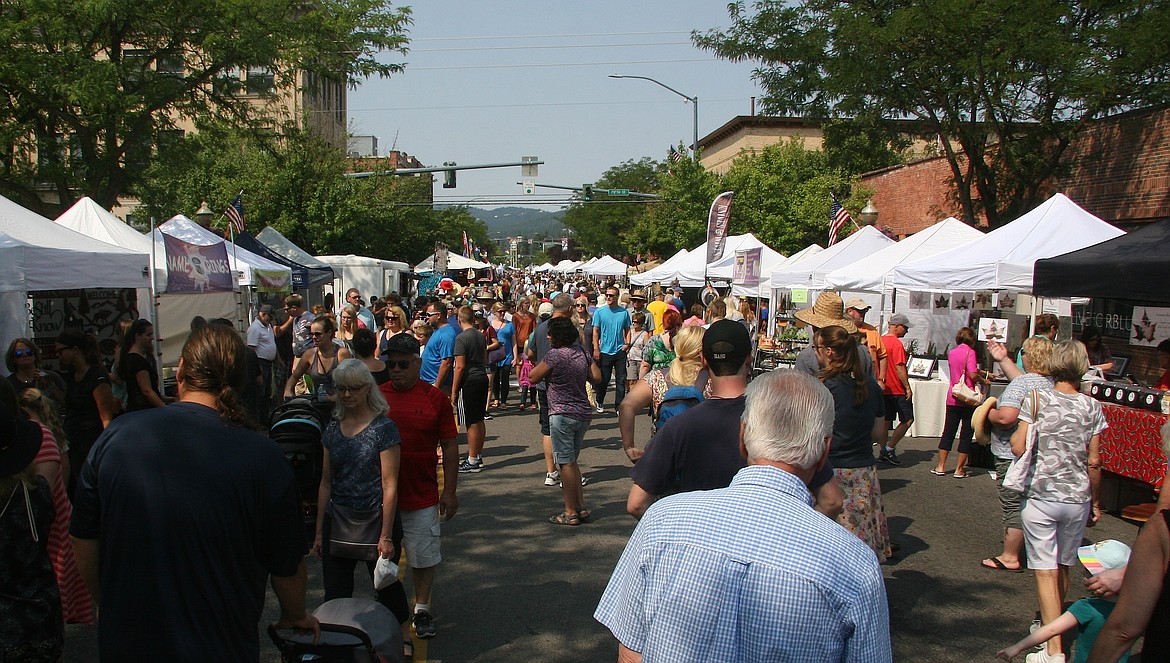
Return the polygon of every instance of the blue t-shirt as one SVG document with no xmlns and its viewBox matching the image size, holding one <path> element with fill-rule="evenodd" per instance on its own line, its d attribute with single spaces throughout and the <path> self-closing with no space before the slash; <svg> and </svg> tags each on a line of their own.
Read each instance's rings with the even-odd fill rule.
<svg viewBox="0 0 1170 663">
<path fill-rule="evenodd" d="M 631 327 L 630 317 L 627 311 L 619 307 L 615 308 L 607 306 L 600 307 L 594 312 L 592 323 L 593 327 L 599 330 L 599 346 L 601 354 L 616 355 L 624 350 L 625 337 L 624 332 Z"/>
<path fill-rule="evenodd" d="M 429 383 L 433 384 L 437 377 L 441 360 L 454 357 L 454 341 L 458 333 L 457 328 L 449 324 L 441 327 L 434 332 L 428 341 L 423 351 L 420 372 L 420 378 Z M 445 384 L 450 382 L 453 376 L 453 369 L 448 371 L 445 380 Z"/>
<path fill-rule="evenodd" d="M 341 431 L 339 422 L 335 420 L 328 425 L 322 436 L 322 446 L 329 451 L 329 463 L 332 474 L 330 500 L 345 507 L 365 511 L 377 509 L 383 502 L 380 452 L 402 443 L 395 423 L 384 415 L 375 419 L 364 429 L 352 437 L 345 436 Z"/>
<path fill-rule="evenodd" d="M 506 352 L 504 358 L 497 363 L 497 366 L 505 367 L 511 366 L 514 359 L 513 351 L 515 330 L 513 323 L 508 322 L 496 331 L 498 341 Z"/>
</svg>

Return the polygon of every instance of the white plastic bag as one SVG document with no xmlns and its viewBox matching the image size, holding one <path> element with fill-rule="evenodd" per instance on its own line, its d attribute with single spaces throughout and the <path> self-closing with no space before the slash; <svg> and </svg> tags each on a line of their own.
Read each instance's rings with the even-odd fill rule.
<svg viewBox="0 0 1170 663">
<path fill-rule="evenodd" d="M 391 585 L 399 580 L 397 576 L 398 570 L 397 565 L 388 557 L 383 557 L 379 556 L 374 571 L 374 586 L 375 590 L 380 590 Z"/>
</svg>

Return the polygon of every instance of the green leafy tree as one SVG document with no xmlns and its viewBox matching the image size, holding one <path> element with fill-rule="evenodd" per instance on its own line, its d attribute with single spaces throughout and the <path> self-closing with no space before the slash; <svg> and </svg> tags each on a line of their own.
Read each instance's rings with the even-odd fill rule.
<svg viewBox="0 0 1170 663">
<path fill-rule="evenodd" d="M 630 235 L 647 209 L 646 199 L 613 197 L 596 192 L 592 201 L 585 201 L 578 195 L 565 214 L 563 223 L 575 232 L 578 245 L 583 252 L 599 255 L 610 254 L 619 257 L 626 254 Z M 623 189 L 643 193 L 655 193 L 659 187 L 659 179 L 665 167 L 648 156 L 636 161 L 631 160 L 608 169 L 595 183 L 595 189 Z"/>
<path fill-rule="evenodd" d="M 830 0 L 761 0 L 748 5 L 741 0 L 728 6 L 733 25 L 727 30 L 694 34 L 694 43 L 727 59 L 758 61 L 755 77 L 764 89 L 765 112 L 813 117 L 879 117 L 888 120 L 917 119 L 923 135 L 936 135 L 951 169 L 954 198 L 969 224 L 984 215 L 993 227 L 1013 219 L 1045 198 L 1047 183 L 1066 166 L 1062 158 L 1070 141 L 1090 122 L 1108 113 L 1170 98 L 1170 42 L 1163 34 L 1170 21 L 1170 3 L 1165 0 L 1129 0 L 1125 2 L 977 0 L 893 0 L 867 3 Z"/>
<path fill-rule="evenodd" d="M 803 149 L 799 141 L 793 140 L 788 143 L 769 145 L 760 152 L 742 155 L 734 161 L 722 181 L 722 186 L 735 192 L 729 234 L 753 233 L 763 242 L 786 256 L 816 242 L 824 246 L 827 240 L 832 194 L 837 194 L 846 207 L 854 207 L 854 214 L 860 206 L 843 194 L 850 190 L 850 182 L 844 170 L 830 166 L 828 157 L 824 151 Z"/>
<path fill-rule="evenodd" d="M 885 123 L 874 117 L 858 117 L 854 118 L 833 118 L 822 122 L 823 148 L 828 166 L 852 175 L 856 175 L 904 163 L 910 152 L 911 141 L 891 123 Z"/>
<path fill-rule="evenodd" d="M 409 8 L 392 8 L 386 0 L 207 0 L 201 3 L 172 0 L 45 0 L 36 2 L 6 2 L 0 5 L 0 43 L 6 44 L 0 64 L 0 192 L 32 208 L 51 212 L 40 200 L 45 184 L 65 207 L 84 194 L 106 207 L 122 196 L 135 193 L 156 152 L 174 140 L 172 133 L 187 121 L 201 128 L 216 121 L 255 130 L 260 139 L 276 140 L 271 127 L 282 119 L 274 116 L 272 99 L 300 85 L 306 95 L 353 85 L 370 76 L 387 76 L 403 68 L 378 56 L 381 51 L 406 53 Z"/>
<path fill-rule="evenodd" d="M 690 248 L 705 241 L 708 213 L 715 196 L 722 191 L 719 177 L 703 168 L 697 159 L 684 158 L 674 162 L 668 159 L 666 172 L 660 175 L 659 202 L 648 206 L 646 212 L 637 222 L 632 232 L 627 234 L 627 244 L 632 252 L 653 255 L 664 258 L 673 255 L 682 247 Z"/>
</svg>

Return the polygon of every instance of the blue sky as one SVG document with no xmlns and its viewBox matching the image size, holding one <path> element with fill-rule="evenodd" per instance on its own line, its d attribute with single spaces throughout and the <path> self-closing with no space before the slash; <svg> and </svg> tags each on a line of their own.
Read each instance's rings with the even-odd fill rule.
<svg viewBox="0 0 1170 663">
<path fill-rule="evenodd" d="M 693 115 L 690 103 L 648 81 L 610 79 L 609 73 L 652 77 L 690 96 L 699 96 L 699 138 L 736 116 L 750 114 L 750 98 L 760 94 L 751 76 L 752 64 L 724 62 L 690 45 L 690 31 L 729 26 L 726 3 L 715 0 L 579 1 L 432 0 L 413 3 L 412 50 L 405 58 L 382 57 L 407 64 L 405 73 L 386 79 L 368 81 L 349 93 L 350 131 L 378 136 L 380 155 L 394 147 L 418 158 L 425 165 L 511 162 L 530 154 L 544 159 L 537 183 L 572 186 L 594 181 L 610 166 L 647 156 L 662 160 L 671 144 L 691 142 Z M 569 193 L 538 189 L 538 196 L 523 196 L 519 167 L 459 172 L 457 189 L 442 189 L 441 178 L 434 185 L 435 200 L 488 207 L 504 204 L 526 204 L 548 210 L 559 209 L 556 204 L 536 205 L 538 201 L 564 200 Z"/>
</svg>

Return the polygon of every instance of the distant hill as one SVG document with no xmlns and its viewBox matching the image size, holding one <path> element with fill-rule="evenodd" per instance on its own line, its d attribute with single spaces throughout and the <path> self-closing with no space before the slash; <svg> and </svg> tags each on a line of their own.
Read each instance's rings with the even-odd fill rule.
<svg viewBox="0 0 1170 663">
<path fill-rule="evenodd" d="M 549 211 L 531 208 L 513 206 L 488 209 L 473 207 L 467 208 L 470 214 L 487 225 L 489 233 L 493 235 L 497 233 L 507 236 L 521 236 L 530 237 L 539 231 L 553 237 L 561 236 L 563 211 Z"/>
</svg>

